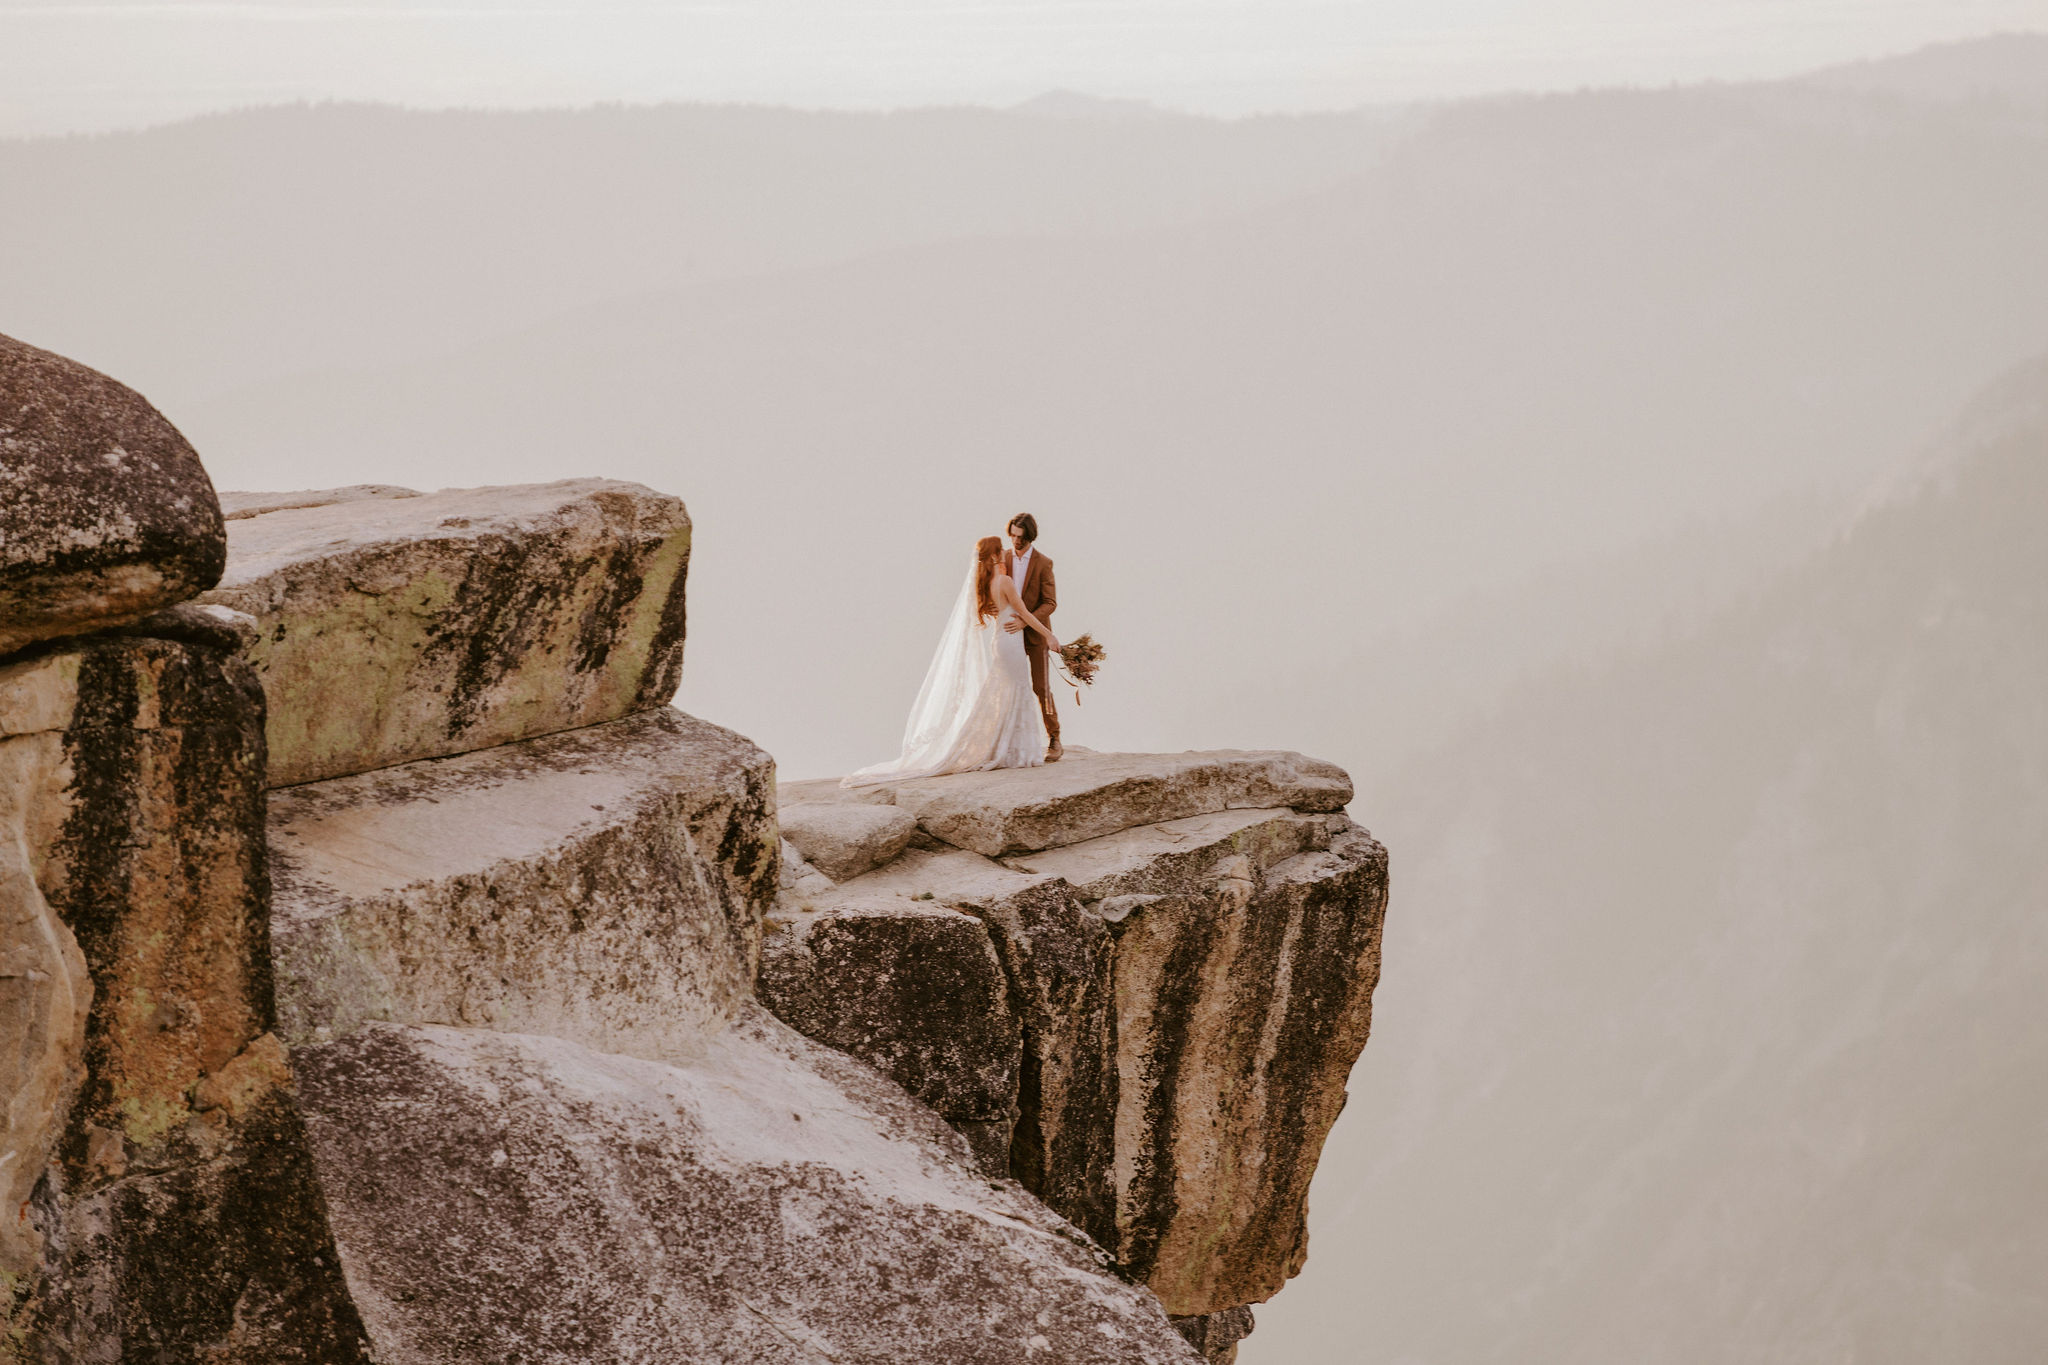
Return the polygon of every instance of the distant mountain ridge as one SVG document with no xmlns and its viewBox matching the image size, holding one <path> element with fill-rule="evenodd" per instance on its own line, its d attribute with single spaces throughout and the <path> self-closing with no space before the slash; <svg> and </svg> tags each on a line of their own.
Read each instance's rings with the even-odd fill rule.
<svg viewBox="0 0 2048 1365">
<path fill-rule="evenodd" d="M 0 219 L 0 313 L 11 326 L 166 394 L 237 387 L 267 375 L 458 345 L 602 299 L 819 265 L 895 248 L 993 236 L 1115 235 L 1195 220 L 1319 188 L 1374 165 L 1399 131 L 1377 115 L 1227 124 L 1189 118 L 1090 120 L 953 108 L 877 115 L 687 105 L 523 113 L 420 113 L 367 105 L 255 109 L 128 135 L 0 143 L 0 182 L 26 211 Z"/>
<path fill-rule="evenodd" d="M 2048 105 L 2048 31 L 1996 34 L 1980 39 L 1933 45 L 1900 56 L 1833 66 L 1796 79 L 1798 84 L 1845 93 L 1878 94 L 1926 101 L 1965 101 L 2002 100 L 2024 105 Z"/>
<path fill-rule="evenodd" d="M 1053 90 L 1011 106 L 1011 112 L 1041 117 L 1104 120 L 1139 118 L 1187 117 L 1143 100 L 1097 96 L 1069 90 Z"/>
</svg>

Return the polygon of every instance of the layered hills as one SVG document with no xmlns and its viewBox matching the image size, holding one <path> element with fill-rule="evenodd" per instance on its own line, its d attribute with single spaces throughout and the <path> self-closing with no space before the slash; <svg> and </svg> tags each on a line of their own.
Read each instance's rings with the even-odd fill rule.
<svg viewBox="0 0 2048 1365">
<path fill-rule="evenodd" d="M 1386 1358 L 1715 1361 L 2027 1359 L 2047 1326 L 2037 1293 L 2048 1247 L 2035 1190 L 2042 1187 L 2040 1068 L 2048 1046 L 2037 1002 L 2048 972 L 2040 915 L 2048 824 L 2048 564 L 2036 527 L 2048 509 L 2048 366 L 2035 361 L 1988 390 L 1910 472 L 1884 484 L 1832 542 L 1708 624 L 1600 670 L 1585 668 L 1530 686 L 1497 718 L 1376 788 L 1405 850 L 1401 891 L 1435 913 L 1392 923 L 1382 1015 L 1412 1032 L 1358 1083 L 1380 1101 L 1340 1126 L 1317 1204 L 1316 1246 L 1343 1275 L 1311 1275 L 1262 1343 L 1266 1359 L 1344 1359 L 1343 1314 L 1366 1313 Z"/>
</svg>

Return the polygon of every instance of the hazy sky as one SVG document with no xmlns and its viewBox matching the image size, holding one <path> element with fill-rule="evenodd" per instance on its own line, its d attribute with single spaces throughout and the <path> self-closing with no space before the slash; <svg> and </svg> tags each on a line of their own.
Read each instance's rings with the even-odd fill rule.
<svg viewBox="0 0 2048 1365">
<path fill-rule="evenodd" d="M 176 0 L 0 0 L 0 135 L 84 130 L 147 123 L 217 108 L 305 99 L 365 99 L 419 105 L 527 105 L 619 100 L 748 101 L 848 107 L 1014 102 L 1051 89 L 1076 89 L 1216 113 L 1334 107 L 1499 90 L 1769 76 L 2002 30 L 2048 30 L 2048 0 L 948 0 Z"/>
</svg>

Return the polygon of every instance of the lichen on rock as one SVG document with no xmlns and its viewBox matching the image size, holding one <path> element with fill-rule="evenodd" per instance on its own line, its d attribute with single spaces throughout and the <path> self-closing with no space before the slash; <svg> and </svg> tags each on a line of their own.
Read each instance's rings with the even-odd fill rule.
<svg viewBox="0 0 2048 1365">
<path fill-rule="evenodd" d="M 75 946 L 90 982 L 76 1085 L 40 1097 L 39 1119 L 57 1140 L 21 1154 L 34 1186 L 23 1213 L 36 1263 L 18 1269 L 8 1326 L 48 1359 L 100 1359 L 123 1342 L 152 1342 L 171 1359 L 358 1360 L 359 1330 L 338 1272 L 273 1019 L 262 798 L 262 696 L 245 664 L 222 650 L 164 639 L 98 638 L 43 649 L 0 670 L 0 806 L 10 809 L 8 847 Z M 10 953 L 31 941 L 9 936 Z"/>
<path fill-rule="evenodd" d="M 690 523 L 681 501 L 633 484 L 587 478 L 551 484 L 438 492 L 408 497 L 283 495 L 270 507 L 231 493 L 230 502 L 253 514 L 228 521 L 228 562 L 219 586 L 201 599 L 253 616 L 261 632 L 248 654 L 269 696 L 270 785 L 284 786 L 484 748 L 611 720 L 667 704 L 680 681 Z"/>
</svg>

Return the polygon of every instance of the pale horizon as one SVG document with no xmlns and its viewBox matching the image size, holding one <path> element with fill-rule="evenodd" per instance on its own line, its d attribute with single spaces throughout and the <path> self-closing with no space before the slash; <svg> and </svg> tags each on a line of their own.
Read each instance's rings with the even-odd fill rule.
<svg viewBox="0 0 2048 1365">
<path fill-rule="evenodd" d="M 527 0 L 422 5 L 275 0 L 191 4 L 181 0 L 49 0 L 0 8 L 0 138 L 134 130 L 216 113 L 302 103 L 374 103 L 413 109 L 523 110 L 684 103 L 874 112 L 942 107 L 1009 108 L 1055 92 L 1152 105 L 1167 112 L 1212 117 L 1321 113 L 1494 95 L 1772 80 L 1988 37 L 2048 33 L 2048 0 L 1744 3 L 1705 16 L 1675 0 L 1649 5 L 1587 0 L 1565 16 L 1521 0 L 1487 0 L 1450 22 L 1417 2 L 1374 6 L 1214 3 L 1080 4 L 1027 0 L 991 10 L 921 3 L 878 9 L 772 4 L 613 3 L 573 7 Z"/>
</svg>

